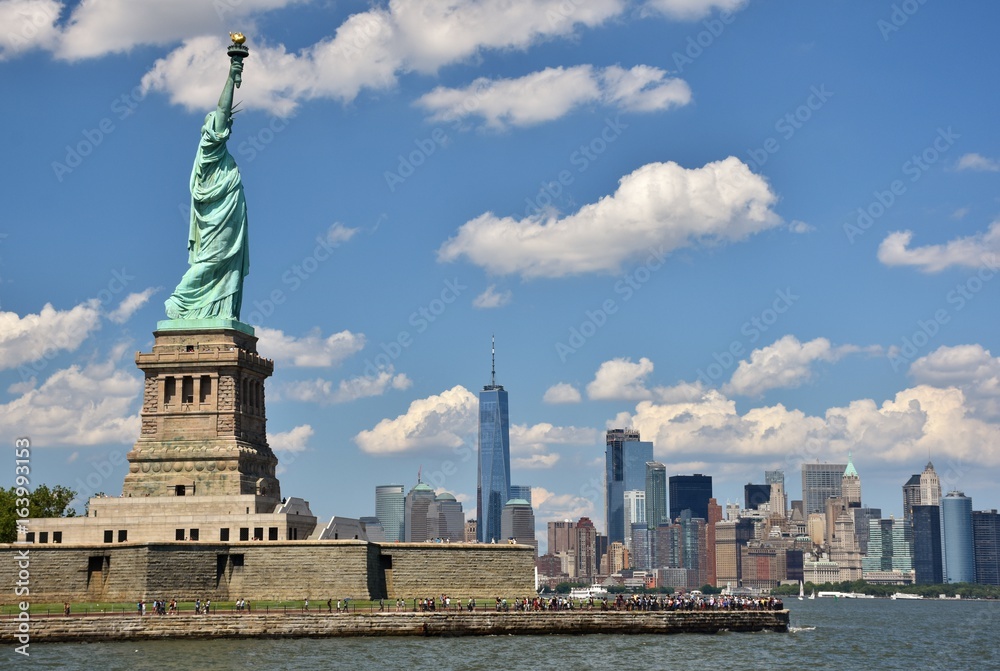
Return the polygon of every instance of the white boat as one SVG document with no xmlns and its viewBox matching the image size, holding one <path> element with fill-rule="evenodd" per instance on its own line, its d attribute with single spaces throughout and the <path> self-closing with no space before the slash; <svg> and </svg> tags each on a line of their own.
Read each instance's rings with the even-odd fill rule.
<svg viewBox="0 0 1000 671">
<path fill-rule="evenodd" d="M 811 600 L 816 598 L 816 591 L 814 588 L 813 590 L 809 597 L 807 597 Z"/>
<path fill-rule="evenodd" d="M 798 600 L 803 600 L 804 598 L 804 585 L 803 581 L 800 580 L 800 588 L 798 598 Z"/>
<path fill-rule="evenodd" d="M 588 587 L 570 589 L 569 598 L 571 599 L 582 600 L 587 600 L 591 598 L 601 598 L 608 595 L 608 590 L 603 586 L 598 584 L 594 584 Z"/>
<path fill-rule="evenodd" d="M 901 593 L 894 593 L 890 598 L 893 600 L 902 600 L 923 599 L 922 595 L 915 594 Z"/>
</svg>

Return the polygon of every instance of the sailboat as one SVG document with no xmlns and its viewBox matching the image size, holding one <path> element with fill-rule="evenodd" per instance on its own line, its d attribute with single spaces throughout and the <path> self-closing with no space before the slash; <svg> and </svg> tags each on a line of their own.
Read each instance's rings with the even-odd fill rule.
<svg viewBox="0 0 1000 671">
<path fill-rule="evenodd" d="M 811 594 L 808 598 L 811 600 L 816 598 L 816 592 L 814 588 Z"/>
<path fill-rule="evenodd" d="M 803 600 L 804 598 L 804 584 L 802 580 L 800 580 L 800 588 L 798 598 L 798 600 Z"/>
</svg>

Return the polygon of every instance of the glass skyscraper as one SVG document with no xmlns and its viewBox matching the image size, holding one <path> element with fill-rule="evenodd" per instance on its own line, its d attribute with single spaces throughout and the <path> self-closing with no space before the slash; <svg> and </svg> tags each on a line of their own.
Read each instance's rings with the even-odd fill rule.
<svg viewBox="0 0 1000 671">
<path fill-rule="evenodd" d="M 659 462 L 646 462 L 646 483 L 645 487 L 646 499 L 646 520 L 650 530 L 654 530 L 661 524 L 669 524 L 667 501 L 667 483 L 666 468 L 664 464 Z"/>
<path fill-rule="evenodd" d="M 477 479 L 478 541 L 484 543 L 504 541 L 501 525 L 503 509 L 510 497 L 510 449 L 508 395 L 504 387 L 495 383 L 495 357 L 490 384 L 485 385 L 479 396 L 478 474 Z"/>
<path fill-rule="evenodd" d="M 915 505 L 912 509 L 913 544 L 915 579 L 916 584 L 939 584 L 943 582 L 942 550 L 941 535 L 940 512 L 938 505 Z"/>
<path fill-rule="evenodd" d="M 972 500 L 961 492 L 953 491 L 941 500 L 942 527 L 944 555 L 944 583 L 975 583 L 975 572 L 972 515 Z"/>
<path fill-rule="evenodd" d="M 973 512 L 973 530 L 976 576 L 976 582 L 980 584 L 1000 586 L 1000 515 L 994 508 L 993 510 Z"/>
<path fill-rule="evenodd" d="M 387 542 L 396 542 L 404 540 L 404 485 L 376 485 L 375 498 L 375 517 L 381 522 Z"/>
<path fill-rule="evenodd" d="M 848 464 L 813 464 L 803 463 L 802 468 L 802 493 L 804 505 L 806 515 L 826 512 L 827 499 L 831 497 L 840 497 L 842 493 L 842 479 Z"/>
<path fill-rule="evenodd" d="M 625 526 L 624 492 L 628 490 L 645 490 L 646 472 L 646 463 L 653 460 L 653 442 L 640 442 L 638 430 L 628 429 L 610 429 L 606 435 L 606 516 L 608 544 L 625 541 Z"/>
<path fill-rule="evenodd" d="M 712 486 L 712 477 L 700 474 L 693 475 L 678 475 L 672 476 L 668 479 L 669 493 L 669 516 L 672 521 L 676 521 L 684 510 L 690 510 L 692 518 L 708 519 L 708 508 L 709 500 L 713 497 Z"/>
</svg>

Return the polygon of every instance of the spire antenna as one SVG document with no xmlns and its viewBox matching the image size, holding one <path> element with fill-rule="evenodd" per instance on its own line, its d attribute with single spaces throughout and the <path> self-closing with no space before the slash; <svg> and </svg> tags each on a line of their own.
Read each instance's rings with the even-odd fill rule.
<svg viewBox="0 0 1000 671">
<path fill-rule="evenodd" d="M 495 334 L 491 334 L 491 354 L 492 358 L 491 369 L 491 386 L 496 386 L 495 377 Z"/>
</svg>

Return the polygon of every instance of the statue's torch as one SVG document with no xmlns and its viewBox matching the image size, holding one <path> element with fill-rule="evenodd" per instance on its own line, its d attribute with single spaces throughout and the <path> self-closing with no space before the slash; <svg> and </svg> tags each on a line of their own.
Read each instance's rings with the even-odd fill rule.
<svg viewBox="0 0 1000 671">
<path fill-rule="evenodd" d="M 228 55 L 235 61 L 241 61 L 249 55 L 249 50 L 245 45 L 246 37 L 241 33 L 229 33 L 233 42 L 228 49 Z M 235 87 L 239 88 L 241 84 L 241 74 L 237 72 L 234 78 Z"/>
</svg>

